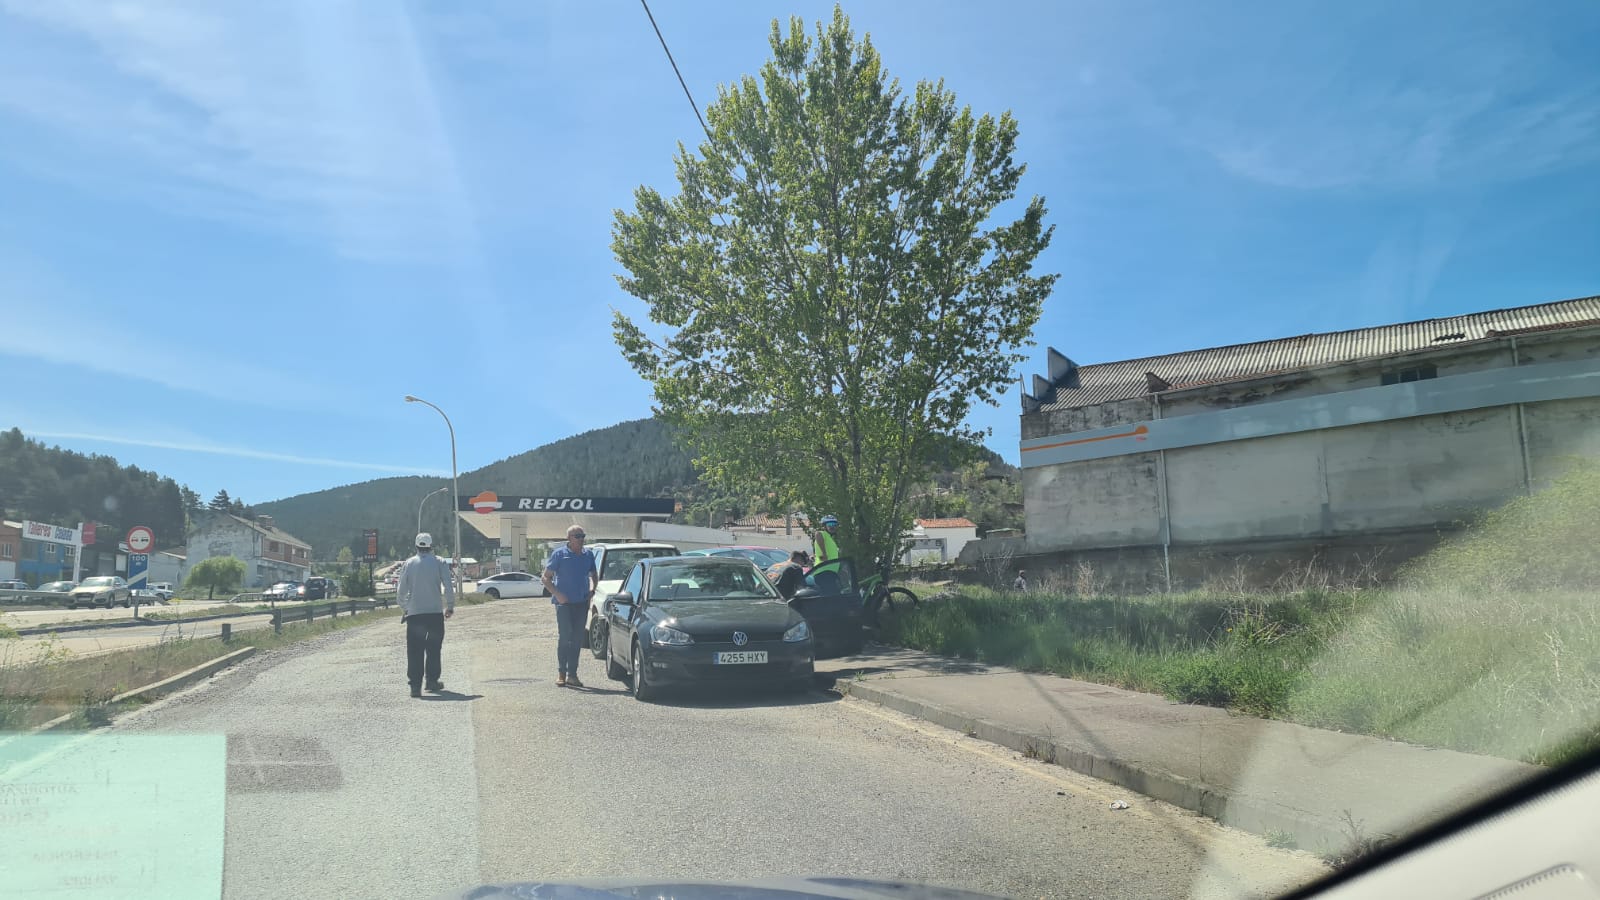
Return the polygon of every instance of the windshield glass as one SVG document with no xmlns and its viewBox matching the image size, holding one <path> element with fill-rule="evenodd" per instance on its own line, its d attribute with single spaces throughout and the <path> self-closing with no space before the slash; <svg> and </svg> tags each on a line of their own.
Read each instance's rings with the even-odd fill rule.
<svg viewBox="0 0 1600 900">
<path fill-rule="evenodd" d="M 720 882 L 793 875 L 906 879 L 1012 897 L 1269 897 L 1351 866 L 1473 805 L 1600 751 L 1600 0 L 1335 2 L 264 0 L 0 0 L 0 587 L 0 822 L 0 895 L 30 897 L 434 897 L 490 882 L 692 874 Z"/>
<path fill-rule="evenodd" d="M 712 561 L 708 559 L 703 562 L 685 562 L 656 565 L 650 568 L 648 599 L 652 602 L 668 602 L 725 599 L 772 599 L 778 597 L 770 583 L 752 564 L 746 563 Z"/>
<path fill-rule="evenodd" d="M 741 548 L 735 551 L 737 555 L 750 559 L 759 565 L 765 567 L 773 565 L 787 560 L 790 555 L 781 551 L 749 548 Z"/>
<path fill-rule="evenodd" d="M 611 548 L 606 551 L 602 570 L 598 578 L 603 581 L 619 581 L 626 578 L 631 569 L 641 560 L 663 556 L 674 555 L 672 550 L 647 548 L 635 549 L 625 549 Z"/>
</svg>

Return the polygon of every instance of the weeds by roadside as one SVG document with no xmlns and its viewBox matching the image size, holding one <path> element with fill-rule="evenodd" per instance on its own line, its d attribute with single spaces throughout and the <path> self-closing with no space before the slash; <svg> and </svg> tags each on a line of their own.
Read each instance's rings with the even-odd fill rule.
<svg viewBox="0 0 1600 900">
<path fill-rule="evenodd" d="M 1170 698 L 1307 724 L 1546 765 L 1558 764 L 1600 746 L 1600 609 L 1592 586 L 1600 581 L 1600 556 L 1581 524 L 1600 519 L 1600 467 L 1579 463 L 1537 495 L 1517 499 L 1480 519 L 1434 553 L 1411 564 L 1400 586 L 1372 589 L 1377 558 L 1362 560 L 1346 571 L 1330 573 L 1309 562 L 1285 575 L 1270 593 L 1251 593 L 1242 562 L 1216 576 L 1205 591 L 1110 597 L 1091 569 L 1073 572 L 1072 595 L 962 588 L 949 598 L 884 620 L 880 640 L 934 652 L 1164 694 Z"/>
<path fill-rule="evenodd" d="M 881 640 L 953 656 L 1162 694 L 1177 701 L 1227 707 L 1244 713 L 1548 765 L 1566 760 L 1600 743 L 1600 610 L 1589 593 L 1549 592 L 1512 597 L 1405 591 L 1309 592 L 1271 596 L 1218 596 L 1206 593 L 1079 599 L 964 588 L 954 597 L 884 621 Z"/>
</svg>

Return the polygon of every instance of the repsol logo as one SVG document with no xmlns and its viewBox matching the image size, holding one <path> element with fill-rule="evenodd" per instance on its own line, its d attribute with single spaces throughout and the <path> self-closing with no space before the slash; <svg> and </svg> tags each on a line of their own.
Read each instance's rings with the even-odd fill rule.
<svg viewBox="0 0 1600 900">
<path fill-rule="evenodd" d="M 595 511 L 594 498 L 518 498 L 516 510 L 528 511 Z"/>
</svg>

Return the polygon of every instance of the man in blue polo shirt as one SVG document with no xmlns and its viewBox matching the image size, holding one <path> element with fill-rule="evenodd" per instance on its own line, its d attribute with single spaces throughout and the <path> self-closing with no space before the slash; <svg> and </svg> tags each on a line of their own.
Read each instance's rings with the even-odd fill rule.
<svg viewBox="0 0 1600 900">
<path fill-rule="evenodd" d="M 586 536 L 582 526 L 574 525 L 567 530 L 567 542 L 552 553 L 545 566 L 542 578 L 556 608 L 558 627 L 558 686 L 583 687 L 577 675 L 582 636 L 587 622 L 589 606 L 598 585 L 595 554 L 583 546 Z"/>
</svg>

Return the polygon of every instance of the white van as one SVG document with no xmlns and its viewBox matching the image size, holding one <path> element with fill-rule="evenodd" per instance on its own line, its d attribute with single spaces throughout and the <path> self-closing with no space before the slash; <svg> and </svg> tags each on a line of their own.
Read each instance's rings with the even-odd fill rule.
<svg viewBox="0 0 1600 900">
<path fill-rule="evenodd" d="M 176 592 L 173 583 L 161 582 L 149 584 L 148 589 L 159 595 L 162 599 L 170 601 Z"/>
</svg>

